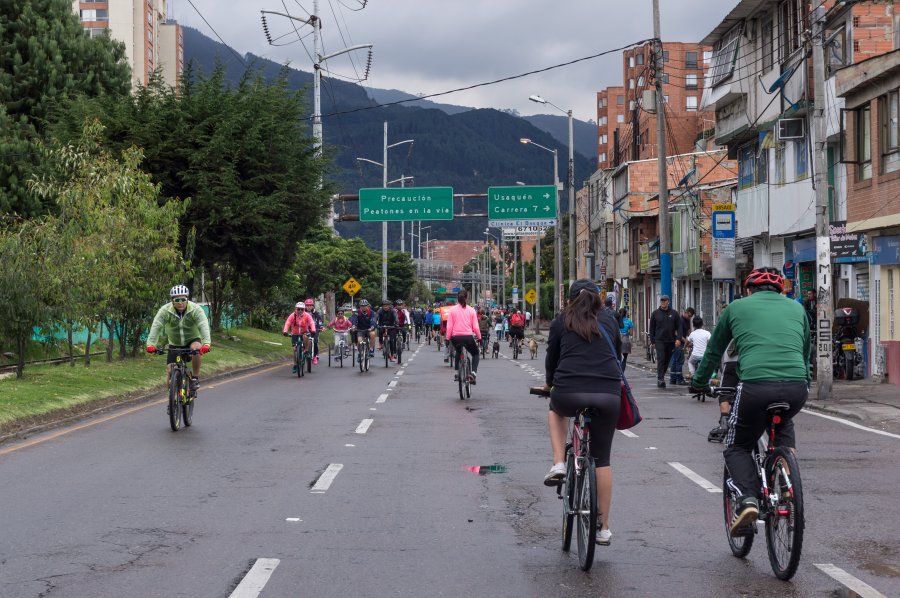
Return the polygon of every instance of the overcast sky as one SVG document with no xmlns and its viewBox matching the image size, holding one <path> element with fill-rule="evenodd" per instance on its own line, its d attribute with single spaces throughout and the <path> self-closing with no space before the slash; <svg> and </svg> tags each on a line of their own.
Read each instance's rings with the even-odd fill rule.
<svg viewBox="0 0 900 598">
<path fill-rule="evenodd" d="M 525 73 L 621 47 L 653 36 L 652 0 L 370 0 L 362 11 L 359 0 L 319 0 L 325 55 L 355 44 L 374 43 L 373 64 L 365 86 L 401 90 L 415 95 L 436 93 Z M 260 21 L 260 9 L 286 12 L 306 19 L 314 10 L 313 0 L 242 0 L 227 3 L 217 0 L 169 0 L 169 16 L 214 38 L 213 30 L 241 54 L 251 52 L 311 72 L 312 36 L 299 43 L 288 19 L 269 16 L 269 29 L 273 37 L 289 33 L 279 43 L 295 42 L 278 48 L 268 45 Z M 607 56 L 497 84 L 438 97 L 433 101 L 469 106 L 519 110 L 523 115 L 557 113 L 554 108 L 528 101 L 530 94 L 540 95 L 563 109 L 573 109 L 576 119 L 595 120 L 595 93 L 607 86 L 622 84 L 621 50 Z M 661 0 L 661 35 L 664 41 L 699 41 L 721 21 L 738 0 Z M 328 60 L 326 66 L 335 74 L 354 77 L 354 66 L 345 55 Z M 357 73 L 363 74 L 366 51 L 353 53 Z M 298 24 L 300 35 L 310 34 L 311 27 Z"/>
</svg>

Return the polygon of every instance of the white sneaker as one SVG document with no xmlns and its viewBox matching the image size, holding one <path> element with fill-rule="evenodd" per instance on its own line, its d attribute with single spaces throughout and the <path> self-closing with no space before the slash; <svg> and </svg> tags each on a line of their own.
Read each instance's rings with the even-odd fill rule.
<svg viewBox="0 0 900 598">
<path fill-rule="evenodd" d="M 560 462 L 555 464 L 551 467 L 549 472 L 544 479 L 544 485 L 549 486 L 555 486 L 560 484 L 565 476 L 566 472 L 566 467 L 564 463 Z"/>
<path fill-rule="evenodd" d="M 610 546 L 612 533 L 608 530 L 598 530 L 596 537 L 596 544 L 604 546 Z"/>
</svg>

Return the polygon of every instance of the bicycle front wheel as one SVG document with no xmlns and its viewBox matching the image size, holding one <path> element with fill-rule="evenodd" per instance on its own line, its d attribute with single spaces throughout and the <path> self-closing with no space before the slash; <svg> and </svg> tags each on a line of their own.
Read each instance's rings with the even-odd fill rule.
<svg viewBox="0 0 900 598">
<path fill-rule="evenodd" d="M 575 476 L 574 455 L 571 444 L 567 444 L 566 451 L 566 473 L 561 488 L 563 503 L 562 549 L 565 553 L 570 550 L 573 531 L 575 513 L 573 509 L 576 486 L 575 481 Z"/>
<path fill-rule="evenodd" d="M 784 580 L 791 580 L 797 569 L 801 553 L 805 523 L 804 516 L 802 488 L 798 464 L 794 456 L 788 448 L 777 447 L 767 461 L 765 472 L 771 491 L 778 500 L 774 508 L 769 508 L 765 523 L 768 553 L 771 566 L 777 578 Z"/>
<path fill-rule="evenodd" d="M 575 514 L 578 533 L 578 552 L 580 568 L 584 571 L 590 570 L 593 562 L 597 529 L 597 494 L 595 465 L 592 457 L 586 456 L 581 473 L 577 477 Z"/>
<path fill-rule="evenodd" d="M 181 371 L 174 367 L 171 372 L 169 383 L 168 411 L 170 426 L 173 432 L 177 432 L 181 426 L 182 409 L 181 408 L 181 391 L 183 383 L 183 376 Z"/>
<path fill-rule="evenodd" d="M 732 515 L 735 509 L 735 497 L 732 491 L 727 484 L 729 473 L 726 466 L 724 469 L 722 486 L 725 529 L 726 537 L 733 555 L 739 558 L 745 557 L 750 551 L 755 537 L 756 529 L 755 527 L 748 528 L 744 534 L 739 536 L 732 536 L 730 532 Z"/>
<path fill-rule="evenodd" d="M 294 349 L 294 364 L 296 373 L 298 377 L 302 377 L 303 375 L 302 369 L 303 365 L 302 352 L 302 348 L 297 344 Z"/>
<path fill-rule="evenodd" d="M 195 399 L 197 397 L 190 395 L 189 382 L 185 378 L 182 389 L 184 400 L 182 407 L 182 413 L 184 426 L 188 427 L 192 425 L 192 418 Z"/>
</svg>

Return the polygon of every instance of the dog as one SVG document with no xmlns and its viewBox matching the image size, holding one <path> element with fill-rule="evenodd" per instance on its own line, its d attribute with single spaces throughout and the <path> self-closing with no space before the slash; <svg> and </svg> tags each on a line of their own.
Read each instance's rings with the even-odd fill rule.
<svg viewBox="0 0 900 598">
<path fill-rule="evenodd" d="M 528 342 L 529 351 L 532 359 L 536 358 L 538 350 L 538 343 L 534 338 L 530 338 Z"/>
<path fill-rule="evenodd" d="M 499 356 L 500 345 L 499 341 L 495 340 L 493 343 L 492 348 L 492 358 L 498 358 Z"/>
</svg>

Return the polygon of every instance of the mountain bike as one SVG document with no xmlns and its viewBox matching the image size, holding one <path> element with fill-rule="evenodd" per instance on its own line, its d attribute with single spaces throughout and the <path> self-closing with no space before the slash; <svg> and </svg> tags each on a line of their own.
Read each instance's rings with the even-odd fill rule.
<svg viewBox="0 0 900 598">
<path fill-rule="evenodd" d="M 456 371 L 456 378 L 458 382 L 459 393 L 460 401 L 471 397 L 470 384 L 471 384 L 470 377 L 472 373 L 472 368 L 471 357 L 468 351 L 464 346 L 458 349 L 460 355 L 456 360 L 457 364 Z M 454 346 L 452 352 L 454 355 L 457 350 Z M 453 344 L 448 342 L 449 347 Z"/>
<path fill-rule="evenodd" d="M 329 348 L 328 355 L 328 366 L 331 367 L 332 361 L 332 356 L 334 353 L 334 358 L 339 364 L 342 369 L 344 357 L 351 357 L 351 352 L 350 345 L 344 340 L 346 335 L 336 331 L 335 336 L 337 339 L 340 334 L 340 339 L 337 343 L 333 343 Z M 353 329 L 348 329 L 345 334 L 349 334 Z"/>
<path fill-rule="evenodd" d="M 486 358 L 487 356 L 489 345 L 490 335 L 490 331 L 483 331 L 481 340 L 480 344 L 481 354 L 482 358 Z"/>
<path fill-rule="evenodd" d="M 299 335 L 293 347 L 294 363 L 295 371 L 298 377 L 304 377 L 306 371 L 311 373 L 313 359 L 312 350 L 312 339 L 308 332 Z M 310 341 L 310 350 L 304 348 L 304 340 Z"/>
<path fill-rule="evenodd" d="M 382 345 L 382 352 L 385 362 L 385 368 L 389 367 L 391 355 L 396 355 L 398 360 L 398 364 L 401 363 L 402 342 L 398 342 L 397 337 L 399 333 L 391 335 L 390 330 L 399 330 L 399 327 L 395 326 L 380 326 L 381 330 L 383 330 Z"/>
<path fill-rule="evenodd" d="M 359 331 L 359 337 L 357 347 L 357 360 L 359 365 L 360 373 L 369 371 L 370 352 L 369 331 L 367 330 Z"/>
<path fill-rule="evenodd" d="M 655 343 L 651 340 L 649 332 L 644 332 L 644 341 L 646 352 L 646 360 L 652 363 L 655 363 L 656 357 Z"/>
<path fill-rule="evenodd" d="M 768 434 L 763 434 L 752 454 L 755 463 L 760 484 L 759 495 L 759 519 L 765 522 L 767 548 L 770 564 L 776 577 L 782 580 L 790 580 L 796 572 L 801 554 L 805 524 L 802 486 L 798 464 L 790 448 L 775 446 L 775 430 L 791 406 L 787 403 L 772 403 L 767 409 L 769 419 Z M 738 531 L 740 535 L 732 536 L 730 532 L 731 518 L 739 497 L 736 490 L 727 483 L 730 476 L 726 466 L 723 475 L 723 504 L 726 532 L 730 549 L 736 557 L 743 558 L 749 553 L 758 530 L 755 524 Z"/>
<path fill-rule="evenodd" d="M 156 355 L 166 355 L 171 352 L 175 357 L 175 361 L 169 375 L 168 386 L 168 405 L 167 410 L 170 426 L 173 432 L 178 432 L 183 422 L 185 427 L 191 426 L 195 396 L 190 391 L 190 377 L 187 366 L 193 355 L 199 354 L 199 350 L 188 348 L 177 348 L 170 347 L 165 351 L 156 351 Z"/>
<path fill-rule="evenodd" d="M 597 530 L 602 521 L 602 514 L 598 513 L 596 469 L 594 460 L 590 453 L 590 428 L 593 409 L 580 409 L 571 422 L 570 441 L 566 444 L 565 455 L 566 473 L 561 484 L 557 486 L 558 498 L 563 501 L 562 549 L 565 553 L 570 550 L 573 532 L 577 530 L 577 546 L 580 568 L 584 571 L 590 570 L 593 562 Z M 542 387 L 530 388 L 530 394 L 549 397 L 549 391 Z"/>
</svg>

